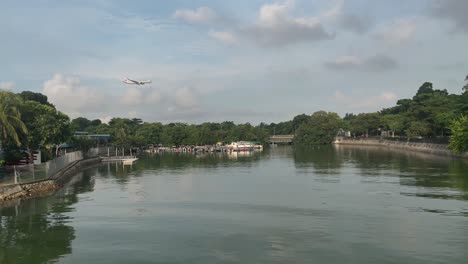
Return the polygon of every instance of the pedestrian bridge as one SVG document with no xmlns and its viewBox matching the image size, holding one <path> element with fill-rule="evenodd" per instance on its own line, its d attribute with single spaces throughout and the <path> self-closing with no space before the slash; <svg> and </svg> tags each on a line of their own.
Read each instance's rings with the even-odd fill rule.
<svg viewBox="0 0 468 264">
<path fill-rule="evenodd" d="M 294 139 L 294 135 L 274 135 L 269 137 L 269 142 L 273 144 L 280 143 L 292 143 Z"/>
</svg>

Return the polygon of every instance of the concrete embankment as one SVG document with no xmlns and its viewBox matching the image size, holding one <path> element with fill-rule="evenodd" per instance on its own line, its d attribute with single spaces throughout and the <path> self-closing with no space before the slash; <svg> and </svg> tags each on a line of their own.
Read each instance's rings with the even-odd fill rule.
<svg viewBox="0 0 468 264">
<path fill-rule="evenodd" d="M 62 187 L 70 178 L 76 174 L 81 170 L 99 163 L 101 162 L 101 158 L 93 158 L 73 162 L 50 177 L 46 179 L 25 183 L 11 185 L 0 187 L 0 202 L 8 200 L 25 198 L 38 196 L 42 194 L 47 193 L 53 192 L 58 189 Z"/>
<path fill-rule="evenodd" d="M 451 151 L 446 144 L 438 144 L 417 142 L 399 141 L 395 140 L 377 139 L 364 139 L 342 138 L 338 138 L 332 143 L 339 145 L 348 145 L 371 146 L 376 146 L 385 147 L 403 150 L 430 154 L 448 157 L 452 157 L 463 158 L 468 159 L 468 153 L 462 154 L 456 154 Z"/>
</svg>

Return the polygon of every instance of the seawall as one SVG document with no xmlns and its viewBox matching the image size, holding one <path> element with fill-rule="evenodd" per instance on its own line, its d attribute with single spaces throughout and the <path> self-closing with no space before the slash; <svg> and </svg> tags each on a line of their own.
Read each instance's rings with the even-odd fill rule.
<svg viewBox="0 0 468 264">
<path fill-rule="evenodd" d="M 0 202 L 5 201 L 16 199 L 21 199 L 38 196 L 45 193 L 50 193 L 55 191 L 63 187 L 66 182 L 77 173 L 81 170 L 86 168 L 97 164 L 101 162 L 101 158 L 91 158 L 93 159 L 88 159 L 76 161 L 72 163 L 60 170 L 49 178 L 26 183 L 17 184 L 0 187 Z"/>
<path fill-rule="evenodd" d="M 451 151 L 446 144 L 423 143 L 419 142 L 398 141 L 394 140 L 378 139 L 371 139 L 367 138 L 363 139 L 357 138 L 337 138 L 332 144 L 343 145 L 348 145 L 371 146 L 376 146 L 385 147 L 403 150 L 431 154 L 440 156 L 461 158 L 468 159 L 468 153 L 460 154 L 456 154 Z"/>
</svg>

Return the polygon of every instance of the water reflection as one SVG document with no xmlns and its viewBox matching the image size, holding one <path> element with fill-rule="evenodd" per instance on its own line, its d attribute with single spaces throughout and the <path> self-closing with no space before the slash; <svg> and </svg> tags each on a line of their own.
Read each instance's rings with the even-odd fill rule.
<svg viewBox="0 0 468 264">
<path fill-rule="evenodd" d="M 113 176 L 119 183 L 124 184 L 129 181 L 128 175 L 139 177 L 141 172 L 154 173 L 167 170 L 175 172 L 182 172 L 190 168 L 197 168 L 204 169 L 228 167 L 240 167 L 247 168 L 252 166 L 266 156 L 268 152 L 215 153 L 194 154 L 190 153 L 163 153 L 145 154 L 139 157 L 138 162 L 132 165 L 124 165 L 121 163 L 108 163 L 98 169 L 100 173 L 105 177 Z"/>
<path fill-rule="evenodd" d="M 21 264 L 48 263 L 58 259 L 62 256 L 71 253 L 71 246 L 72 242 L 75 238 L 75 231 L 70 222 L 73 220 L 67 213 L 73 211 L 73 204 L 78 203 L 78 194 L 93 191 L 94 183 L 93 176 L 96 170 L 89 170 L 79 174 L 65 187 L 53 196 L 42 197 L 21 201 L 12 201 L 0 205 L 0 263 L 4 264 L 15 263 Z"/>
<path fill-rule="evenodd" d="M 151 263 L 156 260 L 162 263 L 310 263 L 311 259 L 320 263 L 363 263 L 459 263 L 466 258 L 466 225 L 468 190 L 467 163 L 461 160 L 452 160 L 428 155 L 368 147 L 341 146 L 321 147 L 305 149 L 286 147 L 267 148 L 264 152 L 232 155 L 168 153 L 141 156 L 139 161 L 130 167 L 115 163 L 104 164 L 78 175 L 68 185 L 53 196 L 9 204 L 0 209 L 0 263 L 48 263 L 57 261 L 63 263 Z"/>
<path fill-rule="evenodd" d="M 405 195 L 430 198 L 440 198 L 461 199 L 468 200 L 468 173 L 468 164 L 466 160 L 459 159 L 455 159 L 422 153 L 391 149 L 380 147 L 338 146 L 333 146 L 339 156 L 359 170 L 359 174 L 364 177 L 375 177 L 377 176 L 398 178 L 399 185 L 406 186 L 423 187 L 410 192 L 401 192 Z"/>
<path fill-rule="evenodd" d="M 319 174 L 340 174 L 343 166 L 344 162 L 341 156 L 337 155 L 336 149 L 329 146 L 314 146 L 316 147 L 300 148 L 296 148 L 294 152 L 294 159 L 296 168 L 300 169 L 304 169 L 304 171 L 308 171 L 306 169 L 311 167 L 314 169 L 313 172 Z"/>
</svg>

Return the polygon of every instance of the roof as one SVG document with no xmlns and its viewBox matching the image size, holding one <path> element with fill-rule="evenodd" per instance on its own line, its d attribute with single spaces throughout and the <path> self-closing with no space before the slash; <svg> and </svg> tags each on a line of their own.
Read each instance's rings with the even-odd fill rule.
<svg viewBox="0 0 468 264">
<path fill-rule="evenodd" d="M 91 134 L 87 136 L 90 136 L 88 137 L 95 138 L 106 139 L 110 139 L 111 137 L 111 135 L 109 134 Z"/>
</svg>

